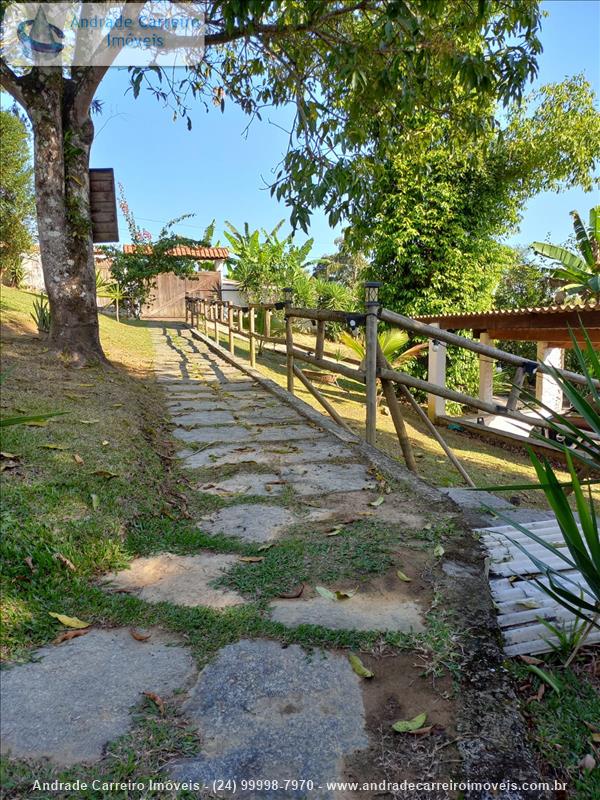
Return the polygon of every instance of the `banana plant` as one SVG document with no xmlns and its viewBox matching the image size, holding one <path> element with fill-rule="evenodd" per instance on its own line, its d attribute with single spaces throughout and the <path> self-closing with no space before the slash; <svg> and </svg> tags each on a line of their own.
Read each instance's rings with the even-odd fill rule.
<svg viewBox="0 0 600 800">
<path fill-rule="evenodd" d="M 600 206 L 594 206 L 589 213 L 589 224 L 587 229 L 577 211 L 571 212 L 577 245 L 579 253 L 572 252 L 564 247 L 542 242 L 534 242 L 532 246 L 536 253 L 559 263 L 561 265 L 548 267 L 553 277 L 563 283 L 563 289 L 567 295 L 578 295 L 587 296 L 594 295 L 600 298 Z"/>
</svg>

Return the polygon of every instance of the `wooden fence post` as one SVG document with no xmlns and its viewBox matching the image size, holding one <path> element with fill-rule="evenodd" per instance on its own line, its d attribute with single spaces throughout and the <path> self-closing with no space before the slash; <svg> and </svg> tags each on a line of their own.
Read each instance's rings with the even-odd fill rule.
<svg viewBox="0 0 600 800">
<path fill-rule="evenodd" d="M 233 327 L 234 323 L 234 310 L 230 303 L 228 310 L 228 327 L 229 345 L 229 349 L 232 354 L 235 354 L 234 333 Z"/>
<path fill-rule="evenodd" d="M 287 379 L 287 388 L 288 392 L 293 393 L 294 389 L 294 362 L 293 349 L 294 345 L 293 341 L 292 320 L 286 313 L 286 357 Z M 288 287 L 284 289 L 285 306 L 287 312 L 290 307 L 291 309 L 293 292 L 292 288 Z"/>
<path fill-rule="evenodd" d="M 374 446 L 376 442 L 377 408 L 377 362 L 378 340 L 377 336 L 379 303 L 378 298 L 379 282 L 365 282 L 365 291 L 366 320 L 365 329 L 365 345 L 366 355 L 365 360 L 366 394 L 366 442 Z"/>
<path fill-rule="evenodd" d="M 316 333 L 315 356 L 317 358 L 323 358 L 324 352 L 325 330 L 325 323 L 322 319 L 317 321 Z"/>
<path fill-rule="evenodd" d="M 220 310 L 217 305 L 213 302 L 214 336 L 215 344 L 219 344 L 219 320 Z"/>
<path fill-rule="evenodd" d="M 251 367 L 256 367 L 256 350 L 255 327 L 255 309 L 252 305 L 249 310 L 249 354 Z"/>
<path fill-rule="evenodd" d="M 242 308 L 238 308 L 237 315 L 237 323 L 238 331 L 239 333 L 243 333 L 243 313 L 244 313 Z"/>
<path fill-rule="evenodd" d="M 428 381 L 433 384 L 445 388 L 446 384 L 446 342 L 435 339 L 429 339 L 428 362 Z M 430 420 L 435 423 L 438 417 L 445 415 L 446 411 L 446 400 L 442 397 L 438 395 L 429 393 L 428 396 L 428 415 Z M 432 327 L 440 327 L 439 323 L 433 323 Z"/>
<path fill-rule="evenodd" d="M 271 309 L 267 308 L 265 311 L 264 332 L 264 336 L 268 338 L 271 336 L 271 316 L 272 314 Z"/>
</svg>

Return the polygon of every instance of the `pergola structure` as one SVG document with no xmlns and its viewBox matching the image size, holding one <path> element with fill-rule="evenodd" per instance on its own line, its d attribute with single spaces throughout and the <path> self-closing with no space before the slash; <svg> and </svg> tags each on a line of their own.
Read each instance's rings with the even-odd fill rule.
<svg viewBox="0 0 600 800">
<path fill-rule="evenodd" d="M 564 365 L 564 350 L 572 346 L 570 329 L 580 342 L 583 338 L 582 326 L 584 326 L 594 346 L 600 349 L 600 303 L 591 301 L 584 305 L 556 306 L 482 312 L 420 316 L 418 320 L 451 331 L 470 331 L 484 344 L 493 345 L 496 340 L 537 342 L 537 360 L 560 368 Z M 536 378 L 536 397 L 553 410 L 560 410 L 563 402 L 562 393 L 551 375 L 537 373 Z M 429 341 L 429 380 L 437 385 L 446 386 L 446 345 L 441 342 Z M 479 355 L 479 398 L 491 402 L 493 395 L 493 378 L 495 361 L 487 356 Z M 446 400 L 436 395 L 429 395 L 429 417 L 436 419 L 446 415 Z"/>
</svg>

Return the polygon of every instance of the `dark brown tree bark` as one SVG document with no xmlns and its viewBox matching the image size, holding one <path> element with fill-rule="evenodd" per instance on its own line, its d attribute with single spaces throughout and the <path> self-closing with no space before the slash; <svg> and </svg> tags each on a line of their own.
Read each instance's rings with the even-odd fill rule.
<svg viewBox="0 0 600 800">
<path fill-rule="evenodd" d="M 79 365 L 106 360 L 100 342 L 96 298 L 95 273 L 89 205 L 89 158 L 93 135 L 93 126 L 89 111 L 89 102 L 77 90 L 80 85 L 65 81 L 60 69 L 51 67 L 34 69 L 22 86 L 23 98 L 32 124 L 34 139 L 35 180 L 38 228 L 43 272 L 51 311 L 50 345 Z"/>
</svg>

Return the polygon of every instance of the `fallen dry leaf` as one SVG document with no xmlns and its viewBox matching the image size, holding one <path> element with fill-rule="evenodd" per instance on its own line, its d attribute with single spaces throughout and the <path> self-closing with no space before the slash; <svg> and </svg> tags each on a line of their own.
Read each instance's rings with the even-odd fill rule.
<svg viewBox="0 0 600 800">
<path fill-rule="evenodd" d="M 596 760 L 592 754 L 588 754 L 580 760 L 578 767 L 579 766 L 583 771 L 590 772 L 596 767 Z"/>
<path fill-rule="evenodd" d="M 53 640 L 53 644 L 57 645 L 62 643 L 84 635 L 90 632 L 91 628 L 87 628 L 85 629 L 78 629 L 69 631 L 65 631 Z"/>
<path fill-rule="evenodd" d="M 163 700 L 160 696 L 153 692 L 144 692 L 143 695 L 152 701 L 158 708 L 161 714 L 164 714 L 165 710 L 165 705 Z"/>
<path fill-rule="evenodd" d="M 65 566 L 72 571 L 76 571 L 75 565 L 66 557 L 62 554 L 57 552 L 54 557 L 61 562 Z"/>
<path fill-rule="evenodd" d="M 408 734 L 413 735 L 425 735 L 430 734 L 434 727 L 435 726 L 431 725 L 430 726 L 422 727 L 415 730 L 410 730 L 404 731 Z"/>
<path fill-rule="evenodd" d="M 278 595 L 279 599 L 294 599 L 299 597 L 302 595 L 304 588 L 304 583 L 299 584 L 299 585 L 288 592 L 285 592 Z"/>
<path fill-rule="evenodd" d="M 33 560 L 31 556 L 27 556 L 24 560 L 25 564 L 28 566 L 32 573 L 36 571 L 36 569 L 34 565 Z"/>
<path fill-rule="evenodd" d="M 540 665 L 544 663 L 543 660 L 532 656 L 525 655 L 521 655 L 520 658 L 525 664 L 532 665 Z"/>
<path fill-rule="evenodd" d="M 151 638 L 151 633 L 145 634 L 132 628 L 130 628 L 129 631 L 131 636 L 137 641 L 144 642 Z"/>
<path fill-rule="evenodd" d="M 48 612 L 51 617 L 55 618 L 65 626 L 77 629 L 84 628 L 88 628 L 91 624 L 81 620 L 75 617 L 70 617 L 59 613 L 53 612 Z"/>
<path fill-rule="evenodd" d="M 370 678 L 374 677 L 374 673 L 364 665 L 359 657 L 354 654 L 350 654 L 348 657 L 349 662 L 353 670 L 359 677 L 366 678 Z"/>
<path fill-rule="evenodd" d="M 73 453 L 73 459 L 77 465 L 82 465 L 84 464 L 84 460 L 83 459 L 79 454 L 75 453 L 74 455 Z"/>
<path fill-rule="evenodd" d="M 242 562 L 251 563 L 255 563 L 262 562 L 265 558 L 261 556 L 242 556 L 238 559 Z"/>
</svg>

